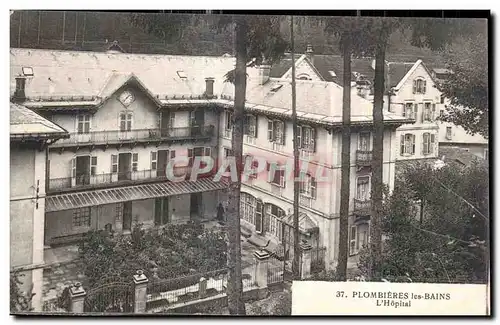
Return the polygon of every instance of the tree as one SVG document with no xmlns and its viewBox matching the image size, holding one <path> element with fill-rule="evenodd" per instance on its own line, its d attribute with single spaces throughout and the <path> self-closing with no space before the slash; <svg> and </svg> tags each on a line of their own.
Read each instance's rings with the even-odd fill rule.
<svg viewBox="0 0 500 325">
<path fill-rule="evenodd" d="M 483 283 L 488 282 L 487 261 L 484 254 L 488 252 L 489 243 L 487 235 L 489 221 L 488 200 L 488 168 L 479 164 L 464 168 L 452 165 L 446 166 L 438 171 L 422 164 L 416 164 L 407 168 L 397 183 L 394 191 L 384 206 L 383 232 L 387 237 L 376 272 L 389 281 L 402 282 Z M 415 202 L 422 197 L 427 203 L 425 208 L 423 221 L 420 225 Z M 360 269 L 367 275 L 371 257 L 362 254 Z"/>
<path fill-rule="evenodd" d="M 18 272 L 12 272 L 10 275 L 10 309 L 11 313 L 25 312 L 32 311 L 31 303 L 32 299 L 35 294 L 31 292 L 25 293 L 21 291 L 20 286 L 23 284 L 20 278 L 25 275 Z"/>
<path fill-rule="evenodd" d="M 265 61 L 270 64 L 281 57 L 288 44 L 282 38 L 279 27 L 280 18 L 275 16 L 262 16 L 222 15 L 217 17 L 214 27 L 219 30 L 234 28 L 236 61 L 236 67 L 226 74 L 226 80 L 235 84 L 234 111 L 232 115 L 233 129 L 232 148 L 237 167 L 242 167 L 242 162 L 244 112 L 246 89 L 246 70 L 248 62 L 253 58 L 252 65 L 258 65 Z M 245 315 L 245 307 L 242 297 L 241 249 L 240 240 L 240 205 L 241 173 L 237 172 L 237 180 L 231 180 L 228 190 L 229 195 L 227 212 L 228 237 L 229 241 L 228 264 L 229 269 L 228 292 L 228 306 L 231 315 Z M 166 15 L 158 19 L 152 18 L 148 15 L 135 20 L 148 31 L 163 34 L 165 30 L 184 24 L 186 19 L 200 19 L 191 15 L 185 15 L 179 22 L 170 22 Z"/>
</svg>

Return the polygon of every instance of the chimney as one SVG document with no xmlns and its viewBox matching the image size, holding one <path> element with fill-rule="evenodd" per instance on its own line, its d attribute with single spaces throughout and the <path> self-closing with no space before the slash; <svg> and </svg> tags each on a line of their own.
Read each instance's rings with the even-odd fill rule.
<svg viewBox="0 0 500 325">
<path fill-rule="evenodd" d="M 262 85 L 266 83 L 269 79 L 271 66 L 266 64 L 263 64 L 258 67 L 259 76 L 258 79 L 260 85 Z"/>
<path fill-rule="evenodd" d="M 306 50 L 306 56 L 311 63 L 312 64 L 314 65 L 314 53 L 313 48 L 311 44 L 308 44 Z"/>
<path fill-rule="evenodd" d="M 24 102 L 26 99 L 25 89 L 26 79 L 24 76 L 18 76 L 14 79 L 16 79 L 16 87 L 14 95 L 14 100 L 17 102 Z"/>
<path fill-rule="evenodd" d="M 206 84 L 205 96 L 210 99 L 214 97 L 213 91 L 214 79 L 215 78 L 209 77 L 207 78 L 205 78 Z"/>
</svg>

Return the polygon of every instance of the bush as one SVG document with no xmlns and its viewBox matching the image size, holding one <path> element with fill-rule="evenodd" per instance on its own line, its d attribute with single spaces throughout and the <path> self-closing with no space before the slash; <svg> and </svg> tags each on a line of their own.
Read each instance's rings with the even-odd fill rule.
<svg viewBox="0 0 500 325">
<path fill-rule="evenodd" d="M 20 286 L 24 283 L 19 279 L 25 275 L 18 272 L 12 272 L 10 275 L 10 309 L 11 313 L 32 311 L 31 303 L 32 299 L 35 294 L 31 292 L 31 290 L 27 293 L 21 291 Z"/>
</svg>

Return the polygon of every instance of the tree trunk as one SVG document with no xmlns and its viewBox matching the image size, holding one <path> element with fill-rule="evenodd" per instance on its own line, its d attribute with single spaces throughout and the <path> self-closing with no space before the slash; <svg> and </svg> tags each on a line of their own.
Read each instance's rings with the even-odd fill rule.
<svg viewBox="0 0 500 325">
<path fill-rule="evenodd" d="M 341 198 L 340 205 L 339 236 L 339 247 L 337 271 L 338 281 L 346 281 L 348 254 L 349 249 L 348 244 L 349 205 L 350 201 L 350 177 L 351 131 L 350 129 L 351 117 L 351 41 L 349 35 L 343 35 L 343 99 L 342 122 L 342 141 L 341 164 L 341 185 L 340 194 Z"/>
<path fill-rule="evenodd" d="M 371 231 L 370 237 L 371 241 L 371 261 L 370 276 L 373 280 L 378 278 L 378 268 L 382 247 L 381 219 L 383 194 L 383 134 L 384 130 L 383 117 L 383 100 L 385 89 L 384 81 L 385 53 L 386 42 L 380 40 L 376 46 L 375 61 L 374 99 L 373 118 L 374 127 L 373 146 L 372 177 L 371 182 L 371 199 L 372 203 L 371 216 L 371 223 L 370 227 Z"/>
<path fill-rule="evenodd" d="M 229 248 L 228 261 L 229 275 L 227 292 L 228 300 L 228 307 L 230 315 L 245 315 L 245 306 L 243 300 L 242 271 L 241 266 L 240 218 L 240 201 L 241 179 L 241 170 L 237 171 L 237 180 L 231 179 L 229 189 L 229 195 L 227 214 L 228 233 L 229 241 L 228 250 Z M 235 88 L 234 110 L 233 117 L 232 148 L 236 162 L 236 166 L 240 169 L 242 165 L 244 111 L 246 89 L 247 38 L 247 25 L 243 18 L 239 18 L 235 25 L 236 32 L 235 39 L 236 47 L 236 63 L 234 84 Z"/>
<path fill-rule="evenodd" d="M 293 138 L 294 173 L 294 190 L 293 213 L 294 243 L 293 275 L 295 280 L 300 280 L 301 276 L 300 271 L 300 244 L 299 221 L 299 185 L 300 187 L 299 178 L 300 173 L 299 160 L 299 154 L 297 138 L 297 132 L 298 134 L 297 126 L 296 103 L 296 92 L 295 71 L 294 48 L 294 25 L 293 16 L 291 16 L 290 28 L 291 38 L 292 75 L 292 116 Z"/>
</svg>

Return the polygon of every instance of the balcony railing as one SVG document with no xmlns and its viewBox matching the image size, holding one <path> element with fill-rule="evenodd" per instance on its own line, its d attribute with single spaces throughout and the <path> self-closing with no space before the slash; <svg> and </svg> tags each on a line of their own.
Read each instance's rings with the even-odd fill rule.
<svg viewBox="0 0 500 325">
<path fill-rule="evenodd" d="M 367 199 L 363 200 L 358 199 L 354 199 L 354 214 L 358 216 L 369 216 L 371 213 L 371 200 Z"/>
<path fill-rule="evenodd" d="M 56 178 L 49 180 L 48 191 L 51 192 L 65 191 L 75 189 L 79 190 L 112 187 L 127 185 L 138 183 L 143 183 L 163 181 L 169 181 L 165 171 L 155 170 L 143 170 L 139 171 L 135 171 L 114 173 L 107 173 L 92 175 L 85 174 L 74 177 Z M 187 181 L 190 177 L 192 167 L 188 166 L 173 167 L 173 177 L 184 177 Z M 210 177 L 213 173 L 207 173 L 198 175 L 198 178 Z"/>
<path fill-rule="evenodd" d="M 53 146 L 64 146 L 82 144 L 103 144 L 135 141 L 156 140 L 172 140 L 195 139 L 209 137 L 213 136 L 214 132 L 214 126 L 208 126 L 182 127 L 176 128 L 154 129 L 138 129 L 127 131 L 114 130 L 110 131 L 98 131 L 86 133 L 70 133 L 70 137 L 67 139 L 62 139 L 56 142 Z"/>
<path fill-rule="evenodd" d="M 359 165 L 370 165 L 372 161 L 373 157 L 373 152 L 371 151 L 361 150 L 357 150 L 356 153 L 356 164 Z"/>
<path fill-rule="evenodd" d="M 301 194 L 299 197 L 299 202 L 300 206 L 303 206 L 308 208 L 312 208 L 312 203 L 313 199 L 312 198 Z"/>
</svg>

